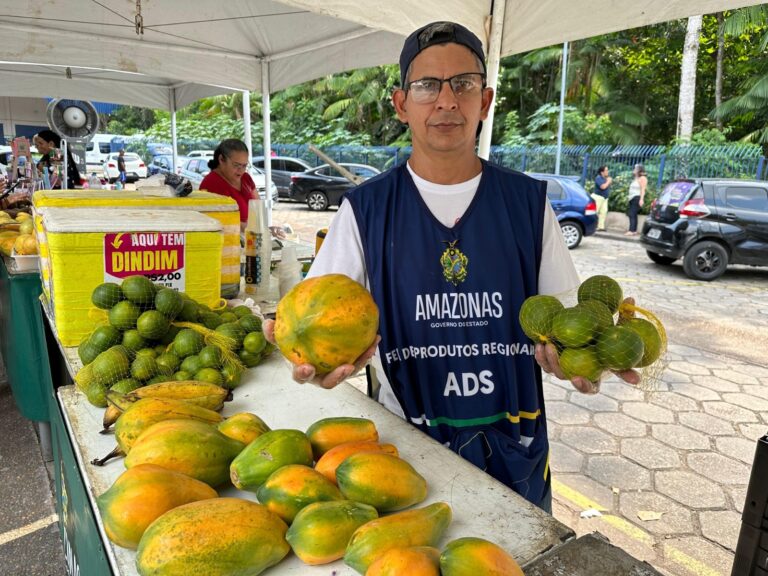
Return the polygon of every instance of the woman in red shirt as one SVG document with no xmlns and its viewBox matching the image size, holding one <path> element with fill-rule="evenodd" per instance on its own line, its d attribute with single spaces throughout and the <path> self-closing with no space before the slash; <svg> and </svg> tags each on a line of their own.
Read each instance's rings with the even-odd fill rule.
<svg viewBox="0 0 768 576">
<path fill-rule="evenodd" d="M 245 228 L 248 212 L 248 201 L 252 199 L 259 199 L 254 181 L 247 171 L 250 161 L 245 143 L 237 139 L 226 139 L 221 142 L 214 152 L 214 157 L 207 163 L 211 170 L 204 178 L 200 185 L 200 190 L 204 190 L 233 198 L 238 204 L 240 215 L 241 231 Z"/>
</svg>

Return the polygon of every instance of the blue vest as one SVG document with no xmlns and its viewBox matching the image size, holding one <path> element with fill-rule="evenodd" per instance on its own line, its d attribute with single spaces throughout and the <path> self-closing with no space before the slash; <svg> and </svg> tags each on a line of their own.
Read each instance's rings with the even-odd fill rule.
<svg viewBox="0 0 768 576">
<path fill-rule="evenodd" d="M 480 185 L 469 207 L 457 224 L 450 229 L 439 222 L 426 207 L 405 165 L 369 180 L 346 195 L 355 215 L 362 241 L 371 290 L 380 311 L 381 358 L 386 375 L 407 418 L 420 429 L 538 505 L 549 489 L 548 452 L 540 369 L 535 361 L 533 345 L 519 326 L 518 313 L 525 298 L 537 294 L 546 196 L 544 184 L 527 176 L 484 162 Z"/>
</svg>

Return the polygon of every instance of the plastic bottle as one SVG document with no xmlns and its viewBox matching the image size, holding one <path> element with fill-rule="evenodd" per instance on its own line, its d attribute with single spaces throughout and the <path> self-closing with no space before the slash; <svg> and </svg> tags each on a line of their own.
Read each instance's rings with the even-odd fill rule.
<svg viewBox="0 0 768 576">
<path fill-rule="evenodd" d="M 266 208 L 262 200 L 249 200 L 248 220 L 245 231 L 245 292 L 261 301 L 268 299 L 270 287 L 270 273 L 272 244 L 269 229 L 267 225 Z"/>
<path fill-rule="evenodd" d="M 295 246 L 283 246 L 281 260 L 278 268 L 279 288 L 280 299 L 284 296 L 297 284 L 303 279 L 302 270 L 302 264 L 297 258 Z"/>
</svg>

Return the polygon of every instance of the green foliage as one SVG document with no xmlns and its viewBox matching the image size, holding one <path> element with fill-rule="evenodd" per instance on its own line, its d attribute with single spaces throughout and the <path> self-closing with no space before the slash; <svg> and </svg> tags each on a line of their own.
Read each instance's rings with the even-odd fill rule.
<svg viewBox="0 0 768 576">
<path fill-rule="evenodd" d="M 564 111 L 563 142 L 567 144 L 579 144 L 594 145 L 614 142 L 614 127 L 608 115 L 585 114 L 573 106 L 565 106 Z M 520 140 L 524 143 L 549 144 L 556 143 L 559 118 L 559 105 L 548 103 L 541 106 L 530 116 L 527 128 L 528 135 L 524 138 L 513 130 L 508 137 L 506 130 L 503 142 L 506 144 L 511 141 Z M 516 118 L 512 116 L 513 123 Z"/>
</svg>

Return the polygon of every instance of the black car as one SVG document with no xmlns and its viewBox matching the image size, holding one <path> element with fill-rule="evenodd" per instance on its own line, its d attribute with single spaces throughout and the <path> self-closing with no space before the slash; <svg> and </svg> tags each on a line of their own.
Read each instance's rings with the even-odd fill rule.
<svg viewBox="0 0 768 576">
<path fill-rule="evenodd" d="M 343 176 L 334 168 L 326 163 L 310 170 L 300 173 L 291 174 L 290 198 L 300 202 L 306 202 L 310 209 L 316 211 L 322 211 L 333 205 L 339 205 L 344 193 L 356 185 Z M 380 173 L 379 169 L 363 164 L 338 163 L 342 167 L 363 179 L 367 179 Z"/>
<path fill-rule="evenodd" d="M 652 206 L 649 217 L 645 221 L 640 239 L 651 259 L 658 264 L 667 265 L 682 257 L 684 271 L 690 277 L 701 280 L 712 280 L 722 275 L 729 264 L 743 264 L 757 266 L 768 266 L 768 182 L 750 180 L 696 179 L 673 182 L 667 185 Z"/>
<path fill-rule="evenodd" d="M 290 191 L 291 175 L 294 173 L 301 173 L 313 168 L 303 160 L 291 157 L 273 156 L 271 159 L 271 178 L 277 187 L 279 198 L 290 198 Z M 254 166 L 264 171 L 264 156 L 253 157 L 252 162 Z"/>
</svg>

